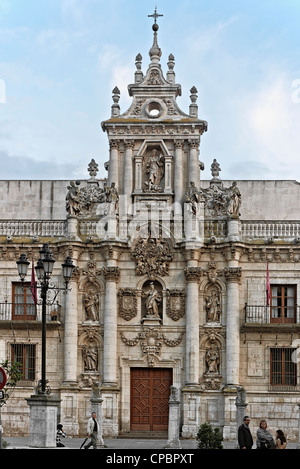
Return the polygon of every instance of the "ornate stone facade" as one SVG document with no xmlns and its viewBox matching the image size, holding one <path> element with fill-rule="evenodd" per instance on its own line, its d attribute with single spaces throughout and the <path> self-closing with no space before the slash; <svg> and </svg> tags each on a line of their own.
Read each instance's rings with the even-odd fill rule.
<svg viewBox="0 0 300 469">
<path fill-rule="evenodd" d="M 132 429 L 132 415 L 139 418 L 130 393 L 134 389 L 142 403 L 143 395 L 165 372 L 178 395 L 180 430 L 185 437 L 194 437 L 199 425 L 207 420 L 223 428 L 224 438 L 236 439 L 235 399 L 241 386 L 247 391 L 247 400 L 254 429 L 264 417 L 271 429 L 282 428 L 291 440 L 298 436 L 298 417 L 299 365 L 292 361 L 300 341 L 300 321 L 297 298 L 299 294 L 300 224 L 297 202 L 300 198 L 300 185 L 293 181 L 224 181 L 220 179 L 221 166 L 216 159 L 210 160 L 212 177 L 208 182 L 199 177 L 205 165 L 198 159 L 200 142 L 207 130 L 207 121 L 198 118 L 197 89 L 192 86 L 188 113 L 183 112 L 176 103 L 182 87 L 175 81 L 175 57 L 169 54 L 166 75 L 161 64 L 161 51 L 158 45 L 158 26 L 155 20 L 153 45 L 150 50 L 150 64 L 144 74 L 141 54 L 136 55 L 134 81 L 128 88 L 132 102 L 128 110 L 121 114 L 119 87 L 113 89 L 111 115 L 102 125 L 109 141 L 109 157 L 106 164 L 107 178 L 98 180 L 98 163 L 93 159 L 88 166 L 89 179 L 79 181 L 0 181 L 0 194 L 3 208 L 0 213 L 0 359 L 31 356 L 32 368 L 24 370 L 24 378 L 3 410 L 2 422 L 5 434 L 28 434 L 27 405 L 25 401 L 39 378 L 41 349 L 40 307 L 30 316 L 24 289 L 18 281 L 16 262 L 22 252 L 36 261 L 43 242 L 49 242 L 56 261 L 52 280 L 61 284 L 60 264 L 67 254 L 72 256 L 76 268 L 67 295 L 59 295 L 53 311 L 49 310 L 47 328 L 47 378 L 53 393 L 60 401 L 60 418 L 68 435 L 84 436 L 93 386 L 100 386 L 103 402 L 103 435 L 115 437 Z M 274 373 L 274 363 L 289 362 L 290 374 Z M 266 305 L 266 282 L 267 262 L 270 269 L 271 303 Z M 168 409 L 169 399 L 158 386 L 162 407 Z"/>
</svg>

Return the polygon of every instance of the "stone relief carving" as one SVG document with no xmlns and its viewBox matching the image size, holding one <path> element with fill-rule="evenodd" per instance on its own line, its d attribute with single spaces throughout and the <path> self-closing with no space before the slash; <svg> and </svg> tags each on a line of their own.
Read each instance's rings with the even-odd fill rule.
<svg viewBox="0 0 300 469">
<path fill-rule="evenodd" d="M 150 155 L 145 159 L 144 164 L 145 169 L 144 169 L 146 181 L 145 179 L 144 184 L 147 187 L 143 190 L 146 192 L 162 192 L 162 189 L 160 185 L 162 179 L 164 175 L 164 156 L 155 149 L 152 149 Z"/>
<path fill-rule="evenodd" d="M 164 276 L 169 275 L 169 264 L 173 258 L 168 245 L 164 239 L 160 238 L 140 238 L 135 245 L 131 255 L 136 263 L 136 275 L 148 275 L 150 278 L 156 275 Z"/>
<path fill-rule="evenodd" d="M 168 339 L 165 334 L 154 328 L 148 328 L 138 334 L 138 336 L 132 339 L 127 339 L 123 333 L 121 333 L 121 337 L 123 342 L 128 346 L 136 346 L 140 341 L 141 348 L 144 355 L 148 362 L 148 366 L 151 367 L 159 360 L 163 343 L 169 347 L 175 347 L 181 343 L 183 337 L 183 333 L 175 339 Z"/>
<path fill-rule="evenodd" d="M 166 311 L 168 316 L 172 318 L 172 320 L 177 321 L 185 315 L 185 291 L 176 289 L 174 290 L 167 290 L 167 300 Z"/>
<path fill-rule="evenodd" d="M 118 295 L 119 299 L 119 316 L 128 321 L 135 317 L 137 314 L 137 295 L 135 290 L 127 288 L 128 289 L 123 289 L 119 291 Z"/>
</svg>

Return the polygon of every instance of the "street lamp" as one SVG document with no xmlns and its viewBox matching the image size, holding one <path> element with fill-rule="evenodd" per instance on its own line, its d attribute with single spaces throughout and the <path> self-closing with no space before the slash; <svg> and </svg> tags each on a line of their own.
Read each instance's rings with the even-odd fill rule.
<svg viewBox="0 0 300 469">
<path fill-rule="evenodd" d="M 58 294 L 58 291 L 68 291 L 68 283 L 70 280 L 75 267 L 69 255 L 67 257 L 62 265 L 63 276 L 65 281 L 65 288 L 60 288 L 56 286 L 50 286 L 49 281 L 52 274 L 55 261 L 51 252 L 48 244 L 44 244 L 40 252 L 40 257 L 35 268 L 36 274 L 40 283 L 41 284 L 37 287 L 41 289 L 42 306 L 42 352 L 41 375 L 41 379 L 38 388 L 38 393 L 42 394 L 46 394 L 46 315 L 47 293 L 49 289 L 54 289 Z M 25 254 L 21 254 L 20 258 L 17 262 L 18 272 L 22 282 L 23 282 L 27 274 L 29 263 Z"/>
</svg>

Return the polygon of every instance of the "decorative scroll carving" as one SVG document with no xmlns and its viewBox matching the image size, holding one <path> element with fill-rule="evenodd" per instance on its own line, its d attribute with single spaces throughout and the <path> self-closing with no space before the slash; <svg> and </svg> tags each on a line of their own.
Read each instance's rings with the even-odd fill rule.
<svg viewBox="0 0 300 469">
<path fill-rule="evenodd" d="M 168 290 L 167 293 L 167 303 L 166 307 L 167 315 L 173 319 L 175 321 L 177 321 L 185 315 L 185 292 L 184 290 L 180 290 L 174 289 L 176 290 Z"/>
<path fill-rule="evenodd" d="M 149 238 L 145 239 L 143 238 L 138 240 L 132 253 L 132 257 L 136 263 L 136 275 L 147 275 L 151 278 L 154 274 L 155 275 L 165 276 L 169 274 L 169 262 L 172 261 L 172 256 L 170 252 L 170 248 L 165 240 L 160 238 Z"/>
<path fill-rule="evenodd" d="M 118 295 L 119 299 L 119 316 L 128 321 L 135 317 L 137 314 L 137 295 L 135 290 L 127 288 L 128 289 L 123 289 L 119 291 Z"/>
<path fill-rule="evenodd" d="M 142 351 L 146 358 L 150 367 L 155 366 L 156 361 L 160 359 L 161 350 L 163 343 L 169 347 L 175 347 L 181 343 L 183 337 L 183 333 L 175 339 L 168 339 L 165 334 L 154 328 L 149 328 L 138 334 L 138 336 L 132 339 L 127 339 L 122 332 L 121 335 L 122 340 L 126 345 L 131 346 L 136 346 L 140 341 Z"/>
</svg>

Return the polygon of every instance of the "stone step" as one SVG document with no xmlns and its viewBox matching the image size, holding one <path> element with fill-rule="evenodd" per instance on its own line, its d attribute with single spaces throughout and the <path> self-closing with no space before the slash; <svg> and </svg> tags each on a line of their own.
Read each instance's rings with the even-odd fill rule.
<svg viewBox="0 0 300 469">
<path fill-rule="evenodd" d="M 119 433 L 118 438 L 139 439 L 157 439 L 168 440 L 168 433 L 166 430 L 165 432 L 161 431 L 131 431 L 129 432 L 123 432 Z"/>
</svg>

